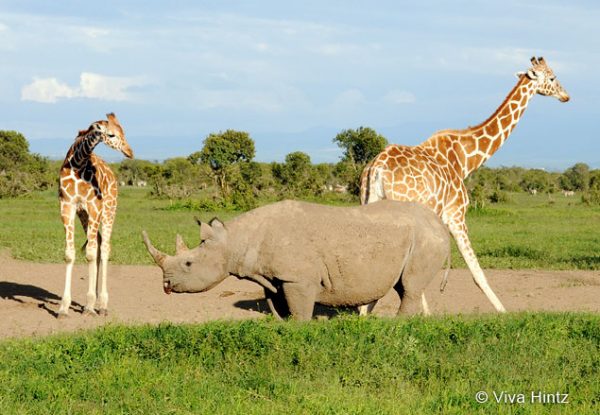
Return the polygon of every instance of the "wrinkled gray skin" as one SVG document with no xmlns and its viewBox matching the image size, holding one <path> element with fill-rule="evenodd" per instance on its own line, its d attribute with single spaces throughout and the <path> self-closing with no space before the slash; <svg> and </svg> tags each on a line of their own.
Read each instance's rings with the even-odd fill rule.
<svg viewBox="0 0 600 415">
<path fill-rule="evenodd" d="M 291 316 L 303 320 L 311 319 L 315 303 L 333 306 L 356 306 L 370 303 L 381 298 L 393 287 L 401 297 L 400 313 L 413 314 L 420 311 L 420 298 L 423 291 L 444 265 L 449 256 L 450 246 L 447 228 L 431 210 L 417 203 L 384 200 L 376 203 L 354 207 L 333 207 L 294 201 L 283 201 L 255 209 L 239 216 L 225 225 L 215 218 L 209 224 L 201 223 L 201 244 L 193 249 L 187 249 L 179 234 L 177 240 L 177 254 L 171 257 L 155 249 L 144 231 L 144 242 L 155 261 L 163 270 L 164 292 L 189 293 L 207 291 L 231 275 L 244 279 L 252 280 L 264 287 L 267 301 L 274 315 L 281 317 Z"/>
</svg>

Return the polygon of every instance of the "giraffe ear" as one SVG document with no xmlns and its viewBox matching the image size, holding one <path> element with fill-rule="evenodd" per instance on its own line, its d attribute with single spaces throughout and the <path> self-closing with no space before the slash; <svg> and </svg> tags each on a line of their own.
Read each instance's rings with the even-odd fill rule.
<svg viewBox="0 0 600 415">
<path fill-rule="evenodd" d="M 531 69 L 529 69 L 526 74 L 529 79 L 533 80 L 537 80 L 538 76 L 537 72 L 535 70 Z"/>
<path fill-rule="evenodd" d="M 115 124 L 119 124 L 119 122 L 115 114 L 113 113 L 110 113 L 106 114 L 107 118 L 109 121 L 110 122 Z"/>
</svg>

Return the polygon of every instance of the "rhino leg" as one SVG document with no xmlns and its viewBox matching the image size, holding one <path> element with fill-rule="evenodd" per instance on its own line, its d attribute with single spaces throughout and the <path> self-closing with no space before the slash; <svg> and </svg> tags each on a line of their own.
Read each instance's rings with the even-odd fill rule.
<svg viewBox="0 0 600 415">
<path fill-rule="evenodd" d="M 266 301 L 273 315 L 278 319 L 283 319 L 289 317 L 290 311 L 285 298 L 280 287 L 277 293 L 275 293 L 269 289 L 265 288 L 265 295 Z"/>
<path fill-rule="evenodd" d="M 410 315 L 414 315 L 420 313 L 422 310 L 422 306 L 427 302 L 423 303 L 424 297 L 422 289 L 413 289 L 411 286 L 407 287 L 403 284 L 401 279 L 394 287 L 398 294 L 401 300 L 400 306 L 397 314 Z"/>
<path fill-rule="evenodd" d="M 309 282 L 303 281 L 301 282 L 285 282 L 283 285 L 283 291 L 291 314 L 294 319 L 301 320 L 310 320 L 312 319 L 317 293 L 317 288 Z"/>
<path fill-rule="evenodd" d="M 399 309 L 398 314 L 409 315 L 413 315 L 421 313 L 421 301 L 420 296 L 412 296 L 404 295 L 401 300 L 401 304 Z"/>
</svg>

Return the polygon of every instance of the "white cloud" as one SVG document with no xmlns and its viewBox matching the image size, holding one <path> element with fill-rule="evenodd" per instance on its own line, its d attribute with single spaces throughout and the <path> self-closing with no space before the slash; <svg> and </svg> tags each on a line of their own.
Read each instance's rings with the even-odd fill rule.
<svg viewBox="0 0 600 415">
<path fill-rule="evenodd" d="M 351 55 L 366 52 L 370 47 L 361 45 L 348 43 L 324 43 L 311 48 L 313 52 L 328 57 L 336 57 L 346 55 Z"/>
<path fill-rule="evenodd" d="M 275 113 L 294 109 L 310 107 L 310 105 L 306 97 L 302 91 L 294 87 L 285 85 L 277 85 L 268 90 L 250 89 L 213 89 L 215 90 L 204 89 L 197 91 L 196 95 L 197 99 L 197 106 L 202 109 L 214 109 L 219 108 L 258 112 Z"/>
<path fill-rule="evenodd" d="M 282 109 L 280 100 L 275 96 L 266 92 L 237 90 L 204 90 L 199 92 L 200 99 L 198 105 L 202 109 L 209 109 L 224 108 L 240 110 L 256 110 L 270 112 L 276 112 Z"/>
<path fill-rule="evenodd" d="M 43 103 L 55 103 L 58 98 L 72 98 L 77 96 L 77 91 L 65 84 L 60 82 L 55 78 L 46 78 L 42 79 L 38 78 L 34 78 L 33 82 L 23 87 L 21 93 L 21 100 L 26 101 L 33 101 Z"/>
<path fill-rule="evenodd" d="M 128 89 L 135 86 L 141 86 L 148 82 L 142 77 L 114 77 L 86 72 L 81 73 L 79 86 L 72 87 L 62 82 L 55 78 L 34 78 L 33 82 L 23 87 L 21 91 L 21 101 L 31 101 L 43 103 L 54 103 L 61 99 L 82 98 L 97 99 L 111 101 L 125 101 L 132 100 L 132 96 Z"/>
<path fill-rule="evenodd" d="M 490 48 L 474 47 L 462 47 L 457 50 L 453 47 L 448 47 L 452 52 L 452 57 L 448 57 L 447 54 L 438 57 L 437 62 L 440 67 L 449 70 L 455 70 L 480 74 L 491 74 L 504 76 L 513 72 L 525 70 L 530 66 L 530 58 L 533 56 L 545 56 L 550 66 L 556 71 L 561 71 L 571 65 L 565 63 L 562 58 L 563 54 L 557 50 L 545 49 L 537 49 L 513 47 Z"/>
<path fill-rule="evenodd" d="M 83 72 L 80 81 L 81 97 L 113 101 L 124 101 L 131 100 L 131 95 L 127 90 L 131 87 L 144 85 L 146 83 L 143 78 L 129 77 L 113 77 Z"/>
<path fill-rule="evenodd" d="M 15 49 L 15 37 L 11 30 L 9 26 L 5 24 L 0 22 L 0 50 L 8 50 L 10 51 Z"/>
<path fill-rule="evenodd" d="M 384 100 L 389 103 L 396 104 L 408 104 L 413 103 L 417 100 L 414 94 L 410 92 L 402 90 L 391 90 L 385 95 Z"/>
</svg>

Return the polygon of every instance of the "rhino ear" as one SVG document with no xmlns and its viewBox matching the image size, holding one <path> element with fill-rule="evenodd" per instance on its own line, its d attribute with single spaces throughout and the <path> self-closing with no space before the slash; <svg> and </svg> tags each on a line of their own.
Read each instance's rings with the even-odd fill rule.
<svg viewBox="0 0 600 415">
<path fill-rule="evenodd" d="M 214 240 L 224 240 L 227 232 L 224 223 L 217 218 L 216 217 L 210 220 L 209 223 L 202 222 L 201 220 L 196 217 L 195 220 L 199 224 L 200 228 L 200 240 L 203 241 L 211 239 Z"/>
<path fill-rule="evenodd" d="M 212 227 L 208 224 L 204 222 L 198 222 L 200 226 L 200 240 L 203 241 L 214 238 L 214 233 Z"/>
<path fill-rule="evenodd" d="M 226 228 L 223 222 L 221 221 L 216 217 L 215 217 L 209 221 L 209 226 L 210 226 L 213 233 L 212 239 L 222 241 L 225 239 L 227 232 Z"/>
</svg>

